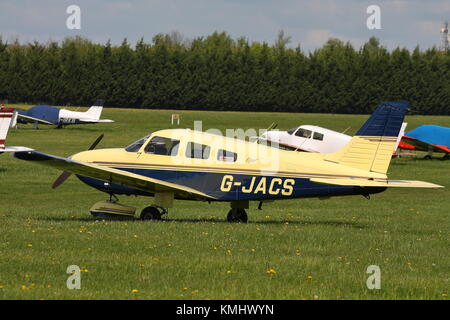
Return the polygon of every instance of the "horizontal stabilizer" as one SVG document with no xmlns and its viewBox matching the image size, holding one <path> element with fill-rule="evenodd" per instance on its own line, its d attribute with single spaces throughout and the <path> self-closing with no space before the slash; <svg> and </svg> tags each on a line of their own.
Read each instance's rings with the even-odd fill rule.
<svg viewBox="0 0 450 320">
<path fill-rule="evenodd" d="M 421 181 L 401 180 L 390 180 L 382 181 L 363 179 L 346 178 L 338 179 L 314 178 L 309 180 L 313 182 L 324 184 L 336 185 L 349 186 L 374 187 L 402 187 L 425 188 L 443 188 L 443 186 Z"/>
<path fill-rule="evenodd" d="M 91 124 L 98 123 L 112 123 L 115 121 L 113 120 L 107 119 L 91 120 L 79 119 L 80 123 L 87 123 L 85 124 L 93 123 Z"/>
</svg>

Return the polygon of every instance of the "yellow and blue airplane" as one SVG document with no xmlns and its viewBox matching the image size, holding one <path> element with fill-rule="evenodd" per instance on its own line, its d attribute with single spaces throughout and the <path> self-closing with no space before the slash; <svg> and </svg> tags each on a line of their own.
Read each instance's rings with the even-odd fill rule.
<svg viewBox="0 0 450 320">
<path fill-rule="evenodd" d="M 230 202 L 231 208 L 226 219 L 231 222 L 246 222 L 249 201 L 257 201 L 260 205 L 265 201 L 312 197 L 328 198 L 332 196 L 361 195 L 367 197 L 393 187 L 439 188 L 443 186 L 420 181 L 388 180 L 387 171 L 402 123 L 409 106 L 409 102 L 385 102 L 380 104 L 348 144 L 338 151 L 330 154 L 296 153 L 238 139 L 186 129 L 172 129 L 156 131 L 125 148 L 93 150 L 103 136 L 98 138 L 88 150 L 65 158 L 34 151 L 15 152 L 14 156 L 19 159 L 32 161 L 42 165 L 53 167 L 64 171 L 52 186 L 57 188 L 72 172 L 83 182 L 110 195 L 110 200 L 97 203 L 90 210 L 93 215 L 103 214 L 134 215 L 136 209 L 113 201 L 120 194 L 154 197 L 153 204 L 141 211 L 140 218 L 157 220 L 173 206 L 174 199 Z"/>
</svg>

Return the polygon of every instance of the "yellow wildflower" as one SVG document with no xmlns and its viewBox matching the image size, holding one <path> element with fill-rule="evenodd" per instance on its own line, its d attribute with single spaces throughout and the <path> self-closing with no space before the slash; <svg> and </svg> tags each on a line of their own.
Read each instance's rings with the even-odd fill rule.
<svg viewBox="0 0 450 320">
<path fill-rule="evenodd" d="M 269 274 L 276 274 L 277 273 L 275 269 L 271 268 L 267 270 L 266 273 Z"/>
</svg>

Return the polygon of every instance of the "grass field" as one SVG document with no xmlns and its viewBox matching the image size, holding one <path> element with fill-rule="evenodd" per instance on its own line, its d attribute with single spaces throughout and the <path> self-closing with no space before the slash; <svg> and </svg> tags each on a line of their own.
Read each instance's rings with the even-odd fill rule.
<svg viewBox="0 0 450 320">
<path fill-rule="evenodd" d="M 439 190 L 415 189 L 392 189 L 366 200 L 362 197 L 341 197 L 324 200 L 313 199 L 280 201 L 266 204 L 260 212 L 254 202 L 248 211 L 249 224 L 230 224 L 226 222 L 227 203 L 203 203 L 177 200 L 169 215 L 162 222 L 122 221 L 103 221 L 91 217 L 88 211 L 92 203 L 107 199 L 107 195 L 88 187 L 73 177 L 56 190 L 51 190 L 51 183 L 61 172 L 15 159 L 4 153 L 0 158 L 0 299 L 449 299 L 450 289 L 450 216 L 447 203 L 450 196 L 450 161 L 425 161 L 413 157 L 393 159 L 389 170 L 391 178 L 429 181 L 447 187 Z M 106 109 L 101 117 L 116 120 L 113 124 L 72 126 L 59 130 L 45 125 L 34 131 L 30 125 L 11 130 L 6 145 L 23 145 L 56 155 L 67 156 L 86 149 L 103 132 L 106 136 L 97 148 L 122 147 L 154 130 L 171 127 L 170 114 L 181 113 L 181 127 L 193 127 L 193 120 L 203 120 L 203 128 L 264 128 L 274 121 L 281 130 L 304 124 L 313 124 L 341 131 L 353 134 L 369 116 L 354 115 L 212 112 Z M 450 117 L 407 116 L 408 132 L 420 124 L 435 124 L 450 126 Z M 81 290 L 69 290 L 66 286 L 68 265 L 78 265 L 82 268 Z M 366 285 L 367 269 L 372 264 L 381 268 L 381 290 L 369 290 Z M 151 198 L 122 196 L 122 203 L 136 206 L 140 210 L 151 203 Z"/>
</svg>

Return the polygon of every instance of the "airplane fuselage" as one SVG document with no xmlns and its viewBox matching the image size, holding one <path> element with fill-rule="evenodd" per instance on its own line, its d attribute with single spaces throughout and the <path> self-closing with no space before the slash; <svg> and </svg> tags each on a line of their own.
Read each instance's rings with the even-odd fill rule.
<svg viewBox="0 0 450 320">
<path fill-rule="evenodd" d="M 348 167 L 344 167 L 328 161 L 323 161 L 323 155 L 306 153 L 301 155 L 291 152 L 265 146 L 257 146 L 267 153 L 267 162 L 262 164 L 252 150 L 255 144 L 234 139 L 237 144 L 228 144 L 228 150 L 237 155 L 236 161 L 230 162 L 218 161 L 215 155 L 223 148 L 221 143 L 214 142 L 200 141 L 206 135 L 192 136 L 196 134 L 189 130 L 171 130 L 170 138 L 179 142 L 179 146 L 175 155 L 161 155 L 144 152 L 149 140 L 156 136 L 163 136 L 170 131 L 163 130 L 155 133 L 135 152 L 131 152 L 124 149 L 109 149 L 86 151 L 72 156 L 73 160 L 86 162 L 98 165 L 121 170 L 191 188 L 204 193 L 218 201 L 269 200 L 314 197 L 323 197 L 351 195 L 367 195 L 384 191 L 385 187 L 336 186 L 312 182 L 310 178 L 334 178 L 345 177 L 385 179 L 385 175 L 371 173 Z M 116 184 L 112 184 L 99 180 L 78 175 L 79 179 L 85 183 L 104 192 L 115 194 L 142 195 L 152 196 L 152 193 Z M 187 146 L 191 141 L 196 141 L 205 146 L 210 147 L 208 159 L 194 159 L 187 157 Z M 185 195 L 181 196 L 174 194 L 175 198 L 188 199 Z M 226 138 L 217 136 L 221 142 L 228 142 Z M 173 131 L 178 132 L 174 137 Z"/>
</svg>

